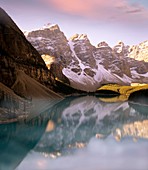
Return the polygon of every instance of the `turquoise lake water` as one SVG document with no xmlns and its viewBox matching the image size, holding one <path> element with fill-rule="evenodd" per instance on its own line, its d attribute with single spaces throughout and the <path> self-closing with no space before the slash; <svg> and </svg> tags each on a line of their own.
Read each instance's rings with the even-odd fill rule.
<svg viewBox="0 0 148 170">
<path fill-rule="evenodd" d="M 148 164 L 148 118 L 147 107 L 128 102 L 106 102 L 94 96 L 82 96 L 80 97 L 69 97 L 50 108 L 48 108 L 43 113 L 23 121 L 0 125 L 0 170 L 11 170 L 15 169 L 20 170 L 97 170 L 147 170 Z"/>
</svg>

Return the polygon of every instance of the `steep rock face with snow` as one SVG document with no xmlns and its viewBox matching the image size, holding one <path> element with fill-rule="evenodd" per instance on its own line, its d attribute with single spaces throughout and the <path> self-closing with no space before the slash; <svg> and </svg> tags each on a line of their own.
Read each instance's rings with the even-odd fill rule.
<svg viewBox="0 0 148 170">
<path fill-rule="evenodd" d="M 50 75 L 45 63 L 35 48 L 30 44 L 21 31 L 13 21 L 4 10 L 0 8 L 0 56 L 1 60 L 0 65 L 0 82 L 1 82 L 6 85 L 6 86 L 11 87 L 15 81 L 16 77 L 16 71 L 19 70 L 24 70 L 27 74 L 28 75 L 34 78 L 40 82 L 44 84 L 50 84 L 49 79 Z"/>
<path fill-rule="evenodd" d="M 138 45 L 133 47 L 127 46 L 120 40 L 112 49 L 106 42 L 99 43 L 96 48 L 91 44 L 86 34 L 75 34 L 68 41 L 57 25 L 49 25 L 42 29 L 27 33 L 26 37 L 32 44 L 40 53 L 42 55 L 48 55 L 54 57 L 55 60 L 53 62 L 49 67 L 55 74 L 54 76 L 65 82 L 62 76 L 65 75 L 69 80 L 71 86 L 77 89 L 88 91 L 94 91 L 102 85 L 110 83 L 115 83 L 123 85 L 127 85 L 131 83 L 131 82 L 148 83 L 148 75 L 147 71 L 148 69 L 148 65 L 146 61 L 148 48 L 147 41 Z M 143 61 L 138 61 L 135 55 L 138 47 L 139 49 L 139 56 L 144 57 Z M 47 57 L 45 62 L 49 65 Z"/>
<path fill-rule="evenodd" d="M 68 43 L 73 54 L 77 61 L 73 64 L 72 65 L 73 69 L 72 67 L 71 70 L 79 74 L 83 71 L 84 73 L 85 74 L 93 77 L 94 75 L 94 73 L 92 69 L 96 68 L 96 61 L 93 55 L 93 52 L 95 48 L 96 47 L 92 46 L 87 36 L 88 35 L 82 34 L 76 34 L 72 37 L 71 37 Z"/>
<path fill-rule="evenodd" d="M 120 45 L 123 43 L 118 43 L 113 49 L 110 47 L 109 46 L 106 42 L 103 42 L 99 43 L 96 49 L 95 56 L 100 59 L 101 63 L 99 64 L 102 64 L 106 69 L 111 71 L 112 74 L 115 74 L 122 78 L 125 75 L 129 77 L 131 77 L 129 64 L 125 61 L 125 59 L 122 54 L 124 53 L 123 51 L 123 47 Z"/>
<path fill-rule="evenodd" d="M 124 45 L 124 43 L 120 41 L 117 45 L 113 47 L 113 51 L 115 55 L 117 55 L 120 59 L 125 61 L 125 63 L 124 67 L 121 67 L 125 70 L 129 70 L 131 75 L 130 77 L 132 78 L 132 82 L 147 83 L 148 83 L 147 71 L 148 69 L 147 55 L 148 51 L 148 43 L 147 41 L 143 42 L 138 45 L 134 46 L 128 46 Z M 141 59 L 140 60 L 138 56 L 140 56 Z M 138 53 L 137 50 L 137 49 L 139 49 Z"/>
<path fill-rule="evenodd" d="M 109 57 L 110 61 L 113 61 L 113 57 L 111 54 L 110 47 L 106 46 L 102 43 L 99 48 L 92 46 L 89 40 L 86 35 L 77 35 L 76 33 L 76 35 L 71 38 L 70 37 L 69 44 L 71 49 L 74 55 L 78 62 L 78 64 L 72 64 L 69 66 L 63 69 L 63 73 L 68 77 L 71 83 L 71 86 L 75 88 L 87 91 L 94 91 L 101 86 L 101 85 L 111 83 L 126 84 L 130 83 L 128 81 L 124 82 L 119 76 L 117 72 L 117 74 L 113 74 L 112 71 L 109 66 L 110 66 Z M 107 55 L 109 56 L 108 58 Z"/>
<path fill-rule="evenodd" d="M 60 56 L 67 59 L 67 60 L 64 61 L 68 64 L 70 61 L 71 63 L 71 57 L 68 58 L 68 56 L 71 56 L 72 54 L 69 47 L 67 43 L 68 42 L 63 32 L 61 32 L 59 27 L 58 25 L 48 24 L 48 25 L 43 27 L 42 29 L 30 32 L 27 34 L 27 38 L 38 51 L 41 55 L 43 54 L 47 54 L 51 56 L 54 56 L 60 60 Z"/>
<path fill-rule="evenodd" d="M 47 66 L 51 68 L 51 70 L 52 74 L 59 79 L 69 84 L 69 80 L 62 74 L 62 70 L 65 66 L 69 65 L 72 61 L 72 53 L 68 44 L 68 42 L 63 32 L 61 32 L 59 27 L 58 25 L 48 24 L 47 25 L 42 28 L 42 29 L 26 33 L 27 38 L 38 51 L 42 56 L 43 54 L 43 58 L 44 60 L 44 55 L 49 58 L 50 61 L 54 56 L 54 62 L 51 62 L 50 65 Z"/>
</svg>

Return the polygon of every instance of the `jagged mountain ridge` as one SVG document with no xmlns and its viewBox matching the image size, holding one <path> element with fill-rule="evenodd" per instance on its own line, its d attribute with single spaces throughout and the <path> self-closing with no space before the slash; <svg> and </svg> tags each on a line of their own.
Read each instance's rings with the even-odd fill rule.
<svg viewBox="0 0 148 170">
<path fill-rule="evenodd" d="M 56 77 L 64 82 L 66 81 L 63 78 L 63 74 L 69 79 L 71 86 L 77 89 L 88 91 L 94 91 L 98 88 L 103 84 L 111 83 L 115 83 L 123 85 L 127 85 L 133 82 L 144 83 L 148 83 L 148 72 L 147 74 L 148 66 L 147 60 L 148 46 L 148 42 L 146 41 L 136 46 L 128 46 L 124 45 L 124 43 L 120 41 L 117 45 L 112 48 L 105 42 L 99 43 L 97 47 L 93 46 L 88 39 L 87 35 L 83 34 L 77 34 L 72 37 L 68 40 L 64 34 L 60 29 L 58 25 L 52 25 L 48 24 L 47 26 L 39 30 L 34 31 L 26 33 L 26 37 L 31 43 L 39 52 L 43 57 L 47 56 L 45 62 L 48 63 L 50 68 L 51 72 L 54 72 L 55 77 Z M 51 57 L 55 57 L 49 65 L 49 61 Z"/>
</svg>

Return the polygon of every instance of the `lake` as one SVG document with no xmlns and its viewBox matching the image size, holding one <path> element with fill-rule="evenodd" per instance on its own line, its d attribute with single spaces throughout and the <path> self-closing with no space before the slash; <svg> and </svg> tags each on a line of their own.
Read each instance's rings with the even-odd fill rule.
<svg viewBox="0 0 148 170">
<path fill-rule="evenodd" d="M 68 97 L 51 107 L 47 108 L 42 113 L 35 116 L 20 120 L 21 121 L 7 124 L 0 124 L 0 170 L 25 170 L 27 169 L 32 170 L 127 170 L 147 170 L 148 164 L 148 118 L 147 107 L 143 110 L 143 105 L 138 105 L 128 101 L 122 102 L 115 102 L 111 99 L 105 99 L 92 96 L 81 96 L 77 97 Z"/>
</svg>

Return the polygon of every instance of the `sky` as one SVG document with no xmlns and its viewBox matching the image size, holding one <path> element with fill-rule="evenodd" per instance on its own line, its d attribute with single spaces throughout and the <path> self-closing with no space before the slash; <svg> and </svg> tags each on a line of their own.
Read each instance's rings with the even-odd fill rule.
<svg viewBox="0 0 148 170">
<path fill-rule="evenodd" d="M 11 17 L 20 28 L 23 31 L 29 31 L 38 29 L 49 23 L 58 24 L 60 28 L 65 34 L 68 39 L 75 34 L 87 34 L 90 41 L 93 45 L 96 45 L 102 41 L 106 41 L 110 46 L 114 46 L 119 41 L 123 41 L 125 44 L 132 45 L 138 44 L 143 41 L 148 40 L 148 0 L 0 0 L 0 5 Z"/>
</svg>

